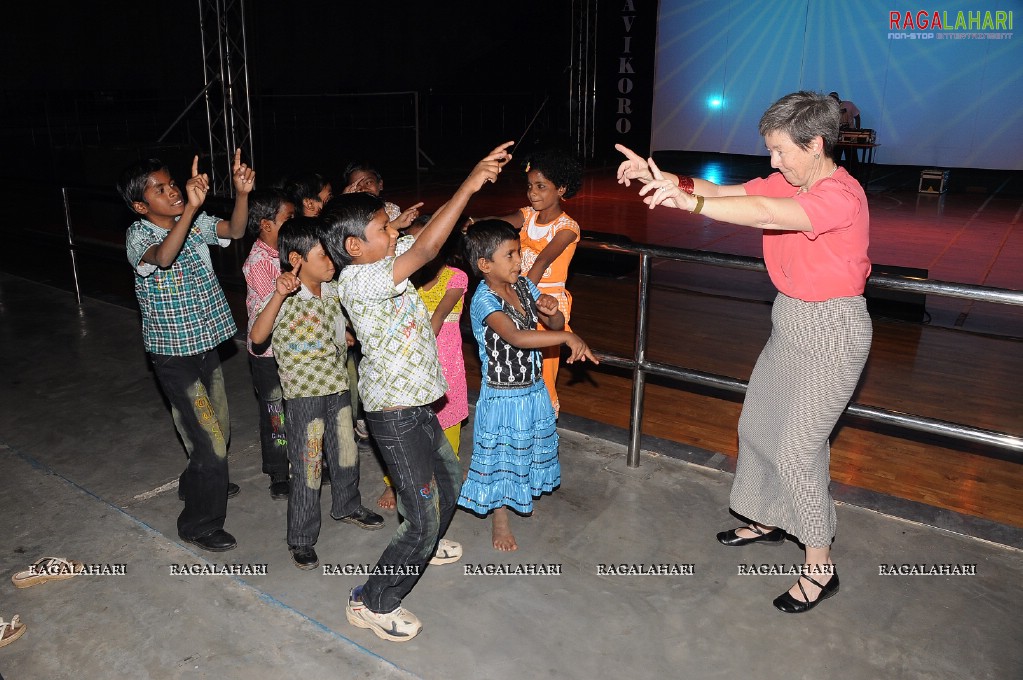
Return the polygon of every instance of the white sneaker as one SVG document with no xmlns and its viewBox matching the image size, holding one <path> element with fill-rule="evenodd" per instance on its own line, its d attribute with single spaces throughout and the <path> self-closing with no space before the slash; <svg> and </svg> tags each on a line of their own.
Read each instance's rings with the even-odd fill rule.
<svg viewBox="0 0 1023 680">
<path fill-rule="evenodd" d="M 442 537 L 439 541 L 435 554 L 430 560 L 430 564 L 436 565 L 445 564 L 456 562 L 462 557 L 463 551 L 461 544 Z"/>
<path fill-rule="evenodd" d="M 361 600 L 356 600 L 355 590 L 353 590 L 346 607 L 346 616 L 349 623 L 358 627 L 369 629 L 380 638 L 391 641 L 402 642 L 410 640 L 416 636 L 422 629 L 422 624 L 416 616 L 400 606 L 391 612 L 384 614 L 380 614 L 370 611 Z"/>
</svg>

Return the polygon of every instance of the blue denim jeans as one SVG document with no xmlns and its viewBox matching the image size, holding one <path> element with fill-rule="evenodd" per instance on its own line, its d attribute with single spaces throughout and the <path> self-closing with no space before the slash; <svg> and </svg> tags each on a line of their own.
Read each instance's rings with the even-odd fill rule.
<svg viewBox="0 0 1023 680">
<path fill-rule="evenodd" d="M 188 454 L 188 463 L 178 482 L 185 498 L 184 507 L 177 520 L 178 534 L 191 540 L 223 528 L 226 516 L 228 473 L 227 444 L 230 438 L 230 418 L 221 364 L 216 349 L 189 356 L 149 355 L 156 377 L 171 407 L 173 420 Z"/>
<path fill-rule="evenodd" d="M 453 517 L 462 479 L 460 465 L 431 407 L 427 405 L 384 411 L 366 411 L 366 420 L 384 461 L 396 492 L 398 512 L 404 519 L 376 564 L 381 567 L 401 567 L 396 575 L 371 575 L 362 589 L 362 600 L 371 611 L 382 614 L 393 611 L 413 588 L 435 551 L 439 538 L 443 537 Z"/>
<path fill-rule="evenodd" d="M 278 366 L 275 357 L 262 357 L 249 354 L 249 359 L 254 389 L 259 407 L 259 431 L 262 459 L 262 472 L 270 476 L 272 482 L 287 481 L 289 476 L 288 445 L 286 430 L 283 393 L 278 373 Z"/>
<path fill-rule="evenodd" d="M 288 398 L 285 402 L 288 426 L 288 452 L 291 465 L 291 481 L 288 502 L 288 519 L 287 538 L 289 547 L 310 547 L 316 544 L 321 524 L 320 497 L 322 467 L 326 463 L 331 471 L 331 516 L 337 519 L 355 513 L 361 506 L 359 487 L 359 461 L 350 412 L 348 391 L 324 396 Z"/>
</svg>

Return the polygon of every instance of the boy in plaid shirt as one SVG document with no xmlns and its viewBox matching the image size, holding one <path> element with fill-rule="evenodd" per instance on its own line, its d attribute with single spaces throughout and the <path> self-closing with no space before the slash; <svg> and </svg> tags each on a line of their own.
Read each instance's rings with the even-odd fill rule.
<svg viewBox="0 0 1023 680">
<path fill-rule="evenodd" d="M 208 246 L 219 244 L 224 246 L 245 233 L 249 195 L 254 183 L 255 172 L 241 162 L 241 149 L 236 150 L 232 173 L 236 199 L 230 222 L 199 212 L 209 188 L 209 176 L 198 173 L 198 155 L 193 159 L 191 176 L 182 193 L 164 164 L 155 158 L 135 163 L 124 170 L 116 188 L 129 206 L 141 218 L 129 227 L 126 236 L 127 256 L 135 272 L 135 289 L 141 313 L 144 345 L 160 385 L 171 406 L 174 423 L 188 453 L 188 463 L 178 482 L 186 503 L 176 522 L 180 539 L 210 551 L 227 551 L 237 546 L 234 537 L 223 529 L 229 491 L 227 445 L 231 431 L 222 371 L 216 347 L 233 336 L 237 329 L 213 268 Z"/>
</svg>

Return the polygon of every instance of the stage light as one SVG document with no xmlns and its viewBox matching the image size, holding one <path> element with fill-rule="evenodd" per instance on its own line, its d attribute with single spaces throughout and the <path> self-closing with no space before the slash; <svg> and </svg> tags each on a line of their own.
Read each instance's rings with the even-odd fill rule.
<svg viewBox="0 0 1023 680">
<path fill-rule="evenodd" d="M 724 176 L 724 171 L 722 165 L 716 162 L 711 162 L 703 166 L 697 175 L 701 178 L 719 185 L 725 183 Z"/>
<path fill-rule="evenodd" d="M 714 109 L 719 109 L 723 108 L 724 104 L 723 100 L 719 97 L 710 97 L 707 103 L 709 108 Z"/>
</svg>

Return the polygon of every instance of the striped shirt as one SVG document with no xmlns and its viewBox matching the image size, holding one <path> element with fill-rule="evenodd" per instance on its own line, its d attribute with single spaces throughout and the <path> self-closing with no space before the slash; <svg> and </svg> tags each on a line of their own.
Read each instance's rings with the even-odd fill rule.
<svg viewBox="0 0 1023 680">
<path fill-rule="evenodd" d="M 251 339 L 248 337 L 255 320 L 268 297 L 272 295 L 275 290 L 276 280 L 281 274 L 279 252 L 258 238 L 254 243 L 250 252 L 242 266 L 242 272 L 246 282 L 246 307 L 248 316 L 246 342 L 249 353 L 257 356 L 266 357 L 274 356 L 271 345 L 261 354 L 253 352 Z"/>
</svg>

